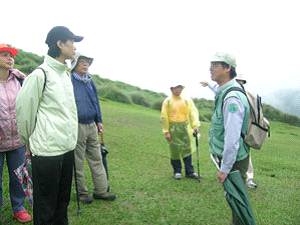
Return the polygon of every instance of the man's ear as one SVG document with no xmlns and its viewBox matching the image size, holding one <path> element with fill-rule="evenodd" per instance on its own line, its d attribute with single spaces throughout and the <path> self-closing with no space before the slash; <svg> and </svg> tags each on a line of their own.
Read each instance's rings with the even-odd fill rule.
<svg viewBox="0 0 300 225">
<path fill-rule="evenodd" d="M 226 67 L 226 71 L 229 72 L 230 72 L 230 71 L 232 67 L 230 65 L 227 69 Z"/>
<path fill-rule="evenodd" d="M 58 42 L 57 40 L 56 46 L 57 44 L 58 48 L 62 49 L 63 45 L 63 43 L 60 39 Z"/>
</svg>

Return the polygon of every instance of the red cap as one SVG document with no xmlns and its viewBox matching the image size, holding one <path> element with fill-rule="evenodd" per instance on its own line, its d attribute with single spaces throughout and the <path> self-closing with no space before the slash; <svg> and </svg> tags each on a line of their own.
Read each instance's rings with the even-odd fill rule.
<svg viewBox="0 0 300 225">
<path fill-rule="evenodd" d="M 9 52 L 12 56 L 16 56 L 18 54 L 18 50 L 7 44 L 0 44 L 0 52 Z"/>
</svg>

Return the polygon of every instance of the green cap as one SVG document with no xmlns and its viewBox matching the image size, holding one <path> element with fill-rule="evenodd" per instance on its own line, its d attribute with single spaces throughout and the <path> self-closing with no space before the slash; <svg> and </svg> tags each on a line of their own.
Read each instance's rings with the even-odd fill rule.
<svg viewBox="0 0 300 225">
<path fill-rule="evenodd" d="M 236 66 L 236 61 L 234 56 L 227 53 L 219 52 L 218 52 L 212 57 L 211 62 L 224 62 L 233 67 L 236 68 L 237 64 Z"/>
</svg>

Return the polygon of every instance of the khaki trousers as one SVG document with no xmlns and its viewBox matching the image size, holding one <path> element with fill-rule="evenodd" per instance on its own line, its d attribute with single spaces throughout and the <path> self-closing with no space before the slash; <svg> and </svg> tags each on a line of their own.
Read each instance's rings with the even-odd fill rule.
<svg viewBox="0 0 300 225">
<path fill-rule="evenodd" d="M 77 180 L 78 189 L 79 195 L 88 195 L 88 189 L 86 185 L 84 166 L 84 160 L 86 159 L 91 172 L 94 186 L 94 194 L 102 194 L 107 191 L 108 183 L 106 174 L 105 169 L 102 162 L 102 157 L 100 151 L 100 146 L 95 123 L 89 124 L 79 124 L 78 131 L 78 139 L 75 151 L 75 160 Z"/>
</svg>

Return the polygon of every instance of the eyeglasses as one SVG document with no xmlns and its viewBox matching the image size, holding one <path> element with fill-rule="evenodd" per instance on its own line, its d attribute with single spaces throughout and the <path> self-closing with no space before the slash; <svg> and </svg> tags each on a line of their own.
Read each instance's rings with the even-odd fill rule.
<svg viewBox="0 0 300 225">
<path fill-rule="evenodd" d="M 90 60 L 80 59 L 78 62 L 78 64 L 89 64 L 90 65 L 91 64 Z"/>
<path fill-rule="evenodd" d="M 211 67 L 218 67 L 223 65 L 219 62 L 211 62 Z"/>
</svg>

